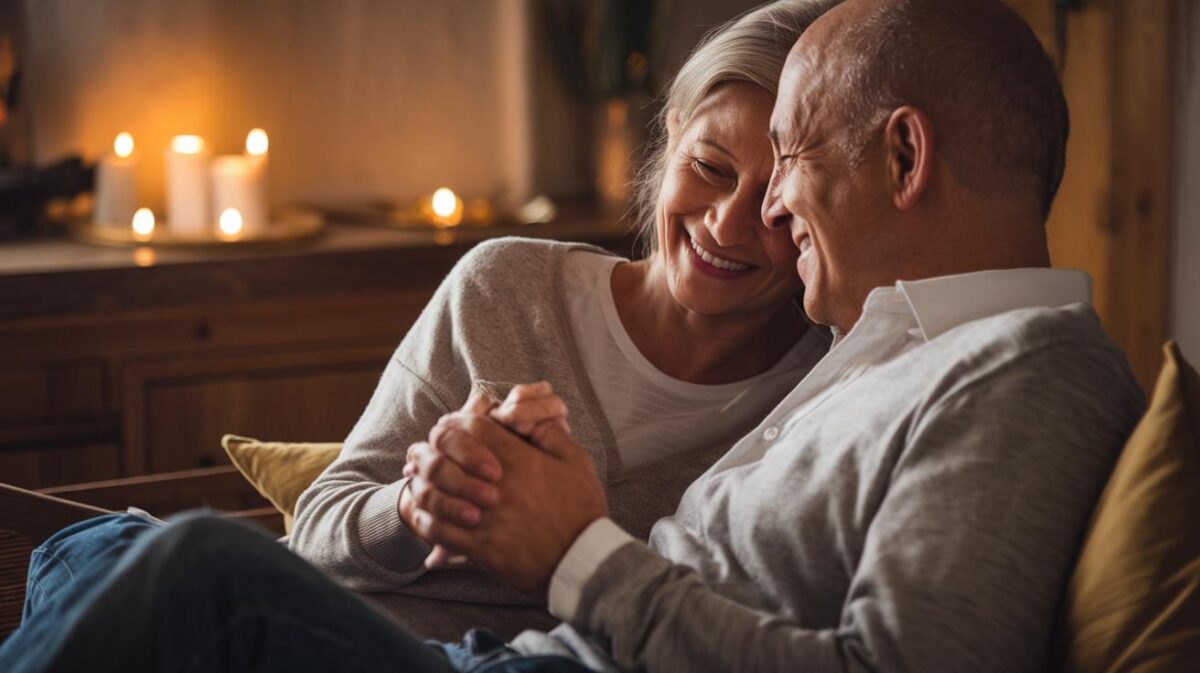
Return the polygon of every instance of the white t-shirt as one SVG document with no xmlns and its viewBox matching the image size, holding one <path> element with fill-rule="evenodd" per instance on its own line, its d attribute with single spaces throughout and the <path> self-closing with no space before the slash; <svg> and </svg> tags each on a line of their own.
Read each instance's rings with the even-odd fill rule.
<svg viewBox="0 0 1200 673">
<path fill-rule="evenodd" d="M 708 385 L 680 381 L 659 370 L 639 351 L 622 324 L 613 298 L 611 277 L 614 267 L 624 259 L 583 250 L 570 251 L 564 262 L 564 284 L 573 333 L 602 410 L 613 431 L 624 470 L 631 470 L 679 453 L 711 445 L 712 438 L 724 436 L 730 427 L 758 421 L 774 408 L 785 395 L 792 390 L 827 349 L 822 338 L 801 338 L 777 364 L 762 374 L 735 383 Z"/>
</svg>

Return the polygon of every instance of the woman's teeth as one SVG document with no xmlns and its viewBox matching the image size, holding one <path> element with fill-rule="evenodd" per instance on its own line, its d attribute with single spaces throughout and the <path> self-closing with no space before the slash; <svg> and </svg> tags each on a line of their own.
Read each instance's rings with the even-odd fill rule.
<svg viewBox="0 0 1200 673">
<path fill-rule="evenodd" d="M 743 264 L 738 263 L 718 257 L 710 253 L 699 245 L 694 239 L 690 239 L 690 243 L 693 249 L 700 258 L 707 263 L 718 268 L 735 272 L 744 271 L 752 268 L 751 265 Z"/>
</svg>

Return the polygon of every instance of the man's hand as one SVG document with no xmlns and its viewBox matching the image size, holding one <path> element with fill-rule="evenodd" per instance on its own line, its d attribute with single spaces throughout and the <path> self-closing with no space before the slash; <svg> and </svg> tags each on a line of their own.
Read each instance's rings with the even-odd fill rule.
<svg viewBox="0 0 1200 673">
<path fill-rule="evenodd" d="M 414 531 L 424 539 L 466 556 L 486 570 L 520 590 L 544 598 L 552 575 L 569 547 L 587 526 L 608 514 L 604 492 L 588 453 L 568 435 L 561 422 L 543 421 L 531 428 L 529 442 L 513 433 L 489 417 L 459 413 L 442 418 L 437 446 L 446 454 L 468 454 L 478 444 L 493 451 L 502 468 L 499 503 L 483 509 L 479 523 L 469 524 L 455 517 L 421 508 L 413 518 Z M 429 484 L 436 492 L 444 479 L 436 479 L 437 485 Z"/>
<path fill-rule="evenodd" d="M 566 407 L 547 382 L 516 385 L 499 405 L 491 397 L 477 393 L 471 397 L 460 412 L 443 417 L 431 432 L 430 441 L 413 444 L 408 451 L 404 475 L 411 478 L 410 487 L 402 492 L 399 507 L 401 518 L 411 530 L 417 530 L 418 516 L 436 516 L 464 527 L 472 527 L 480 520 L 482 509 L 496 504 L 498 496 L 494 485 L 503 470 L 491 450 L 469 436 L 453 436 L 461 430 L 448 422 L 457 416 L 487 414 L 521 434 L 527 435 L 541 422 L 554 422 L 569 432 Z M 445 547 L 436 544 L 425 563 L 430 568 L 467 560 L 462 557 L 451 559 Z"/>
</svg>

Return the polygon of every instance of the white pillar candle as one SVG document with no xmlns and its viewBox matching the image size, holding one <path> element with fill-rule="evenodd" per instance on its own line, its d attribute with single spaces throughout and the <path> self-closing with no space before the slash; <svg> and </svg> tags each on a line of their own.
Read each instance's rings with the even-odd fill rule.
<svg viewBox="0 0 1200 673">
<path fill-rule="evenodd" d="M 133 155 L 134 145 L 132 135 L 123 131 L 115 139 L 113 153 L 101 159 L 97 167 L 95 182 L 95 204 L 93 214 L 95 224 L 123 227 L 130 221 L 137 207 L 137 195 L 136 172 L 138 161 Z"/>
<path fill-rule="evenodd" d="M 268 139 L 265 132 L 260 129 L 253 129 L 247 137 L 245 154 L 220 156 L 212 162 L 213 212 L 221 215 L 232 208 L 240 214 L 241 222 L 240 232 L 242 236 L 252 237 L 265 231 L 270 222 L 267 182 L 268 156 Z"/>
<path fill-rule="evenodd" d="M 210 211 L 209 174 L 209 156 L 202 137 L 191 135 L 181 135 L 175 137 L 165 153 L 167 194 L 167 225 L 173 233 L 185 236 L 212 236 L 214 224 Z"/>
</svg>

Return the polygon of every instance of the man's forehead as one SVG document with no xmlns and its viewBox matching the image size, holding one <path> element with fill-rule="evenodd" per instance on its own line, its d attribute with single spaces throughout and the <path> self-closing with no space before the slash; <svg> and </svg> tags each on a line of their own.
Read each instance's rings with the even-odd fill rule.
<svg viewBox="0 0 1200 673">
<path fill-rule="evenodd" d="M 781 75 L 779 93 L 771 116 L 770 131 L 772 139 L 776 143 L 789 141 L 794 134 L 814 112 L 813 107 L 816 101 L 812 93 L 816 83 L 817 71 L 816 64 L 811 54 L 794 49 L 789 57 Z"/>
</svg>

